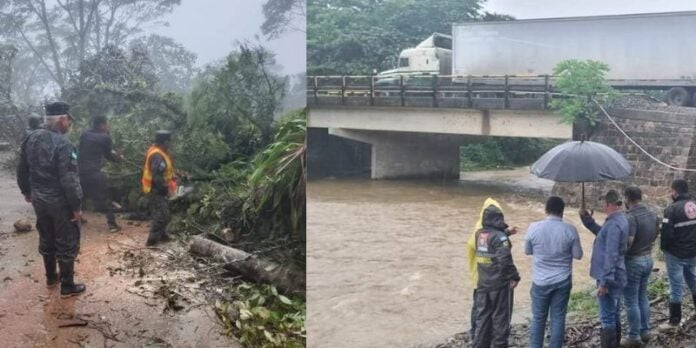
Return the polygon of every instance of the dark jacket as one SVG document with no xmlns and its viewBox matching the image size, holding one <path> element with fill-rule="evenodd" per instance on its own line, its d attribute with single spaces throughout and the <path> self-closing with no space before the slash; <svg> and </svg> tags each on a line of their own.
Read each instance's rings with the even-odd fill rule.
<svg viewBox="0 0 696 348">
<path fill-rule="evenodd" d="M 607 216 L 605 223 L 601 226 L 597 224 L 592 217 L 588 216 L 582 217 L 582 221 L 585 227 L 589 229 L 596 236 L 593 246 L 591 258 L 590 272 L 590 276 L 598 282 L 600 286 L 612 285 L 613 286 L 625 286 L 627 279 L 625 263 L 625 255 L 627 250 L 628 238 L 628 221 L 624 212 L 618 211 Z"/>
<path fill-rule="evenodd" d="M 654 243 L 657 237 L 659 228 L 659 219 L 656 213 L 641 204 L 633 206 L 625 213 L 629 224 L 629 239 L 634 238 L 626 253 L 626 258 L 630 258 L 640 256 L 651 255 Z"/>
<path fill-rule="evenodd" d="M 498 208 L 494 206 L 490 206 L 484 211 L 482 224 L 483 228 L 476 232 L 476 258 L 478 273 L 478 278 L 477 291 L 496 290 L 510 286 L 510 281 L 519 281 L 520 277 L 512 258 L 511 251 L 511 244 L 506 233 L 504 232 L 507 226 L 504 222 L 503 215 Z"/>
<path fill-rule="evenodd" d="M 150 163 L 150 170 L 152 174 L 152 187 L 151 192 L 158 195 L 164 196 L 168 196 L 168 186 L 164 179 L 164 174 L 166 167 L 166 162 L 163 157 L 158 154 L 153 154 Z"/>
<path fill-rule="evenodd" d="M 112 162 L 116 162 L 120 159 L 112 154 L 112 140 L 108 134 L 99 132 L 93 129 L 88 129 L 81 134 L 79 146 L 79 157 L 78 159 L 80 175 L 90 175 L 100 173 L 103 165 L 103 157 Z"/>
<path fill-rule="evenodd" d="M 23 195 L 30 196 L 34 204 L 55 205 L 66 205 L 72 211 L 81 210 L 82 192 L 78 176 L 77 155 L 75 149 L 65 136 L 56 132 L 44 129 L 39 129 L 30 133 L 23 141 L 20 151 L 20 159 L 17 171 L 17 179 L 18 185 Z"/>
<path fill-rule="evenodd" d="M 689 258 L 696 257 L 696 203 L 690 195 L 680 195 L 665 209 L 663 218 L 661 232 L 661 249 L 679 258 Z"/>
</svg>

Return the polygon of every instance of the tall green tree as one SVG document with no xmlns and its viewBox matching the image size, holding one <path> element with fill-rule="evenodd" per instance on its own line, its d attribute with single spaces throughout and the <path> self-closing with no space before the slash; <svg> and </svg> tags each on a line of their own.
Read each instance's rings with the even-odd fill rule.
<svg viewBox="0 0 696 348">
<path fill-rule="evenodd" d="M 316 0 L 309 3 L 307 11 L 307 50 L 308 74 L 369 74 L 375 69 L 379 71 L 393 68 L 400 51 L 406 48 L 414 46 L 434 32 L 451 33 L 451 23 L 482 20 L 504 20 L 512 17 L 485 12 L 482 7 L 484 0 L 463 0 L 459 1 L 439 0 L 424 1 L 416 0 Z"/>
<path fill-rule="evenodd" d="M 273 134 L 272 126 L 274 114 L 278 111 L 285 93 L 286 80 L 273 72 L 276 65 L 274 55 L 264 48 L 241 45 L 237 51 L 229 55 L 221 65 L 208 67 L 197 80 L 188 100 L 189 123 L 198 127 L 204 127 L 224 134 L 227 143 L 236 151 L 236 155 L 248 156 L 271 141 Z"/>
<path fill-rule="evenodd" d="M 158 78 L 158 89 L 165 92 L 186 93 L 190 90 L 192 81 L 197 71 L 195 64 L 197 58 L 196 54 L 188 50 L 182 45 L 170 38 L 154 34 L 146 37 L 140 37 L 130 42 L 129 46 L 135 50 L 145 52 L 152 64 L 153 70 L 153 74 Z"/>
<path fill-rule="evenodd" d="M 84 60 L 99 53 L 107 47 L 123 47 L 132 39 L 141 34 L 144 26 L 153 24 L 180 4 L 180 0 L 46 0 L 6 0 L 0 8 L 0 38 L 15 44 L 21 51 L 25 51 L 34 61 L 33 65 L 41 66 L 61 92 L 65 90 L 71 78 L 77 71 Z"/>
<path fill-rule="evenodd" d="M 293 22 L 304 21 L 306 18 L 306 0 L 268 0 L 262 8 L 265 18 L 265 20 L 261 27 L 262 32 L 268 39 L 272 39 L 276 38 L 286 31 L 294 31 L 305 32 L 305 28 L 294 25 Z"/>
</svg>

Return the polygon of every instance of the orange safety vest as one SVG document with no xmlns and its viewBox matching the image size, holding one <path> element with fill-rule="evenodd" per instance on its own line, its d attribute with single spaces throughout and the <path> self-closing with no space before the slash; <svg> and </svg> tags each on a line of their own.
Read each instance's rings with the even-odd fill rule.
<svg viewBox="0 0 696 348">
<path fill-rule="evenodd" d="M 173 161 L 167 152 L 155 145 L 151 145 L 146 154 L 146 157 L 143 169 L 143 174 L 141 179 L 142 189 L 143 193 L 150 193 L 152 186 L 152 173 L 150 170 L 150 162 L 153 155 L 158 153 L 165 160 L 166 166 L 164 173 L 164 179 L 168 186 L 169 194 L 174 196 L 177 186 L 174 177 L 174 172 Z"/>
</svg>

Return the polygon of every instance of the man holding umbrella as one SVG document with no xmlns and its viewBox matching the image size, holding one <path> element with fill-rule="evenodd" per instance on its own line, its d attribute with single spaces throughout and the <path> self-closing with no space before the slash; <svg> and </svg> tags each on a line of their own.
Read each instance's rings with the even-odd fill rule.
<svg viewBox="0 0 696 348">
<path fill-rule="evenodd" d="M 589 229 L 596 237 L 593 247 L 591 258 L 590 276 L 597 281 L 597 292 L 601 325 L 601 348 L 618 347 L 621 340 L 621 326 L 620 319 L 621 299 L 627 280 L 625 261 L 625 255 L 627 250 L 629 229 L 628 221 L 622 209 L 622 202 L 617 191 L 609 190 L 604 197 L 604 210 L 607 215 L 605 223 L 601 226 L 596 223 L 591 214 L 584 209 L 580 211 L 580 216 L 585 227 Z"/>
</svg>

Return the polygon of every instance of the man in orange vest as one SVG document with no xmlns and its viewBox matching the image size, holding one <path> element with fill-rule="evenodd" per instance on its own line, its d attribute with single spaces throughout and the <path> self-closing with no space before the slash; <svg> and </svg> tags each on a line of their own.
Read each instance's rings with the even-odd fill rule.
<svg viewBox="0 0 696 348">
<path fill-rule="evenodd" d="M 168 198 L 174 196 L 176 191 L 176 182 L 174 176 L 174 166 L 173 161 L 168 151 L 171 139 L 171 132 L 165 130 L 161 130 L 156 133 L 155 142 L 147 151 L 143 171 L 143 175 L 141 181 L 143 193 L 148 194 L 150 212 L 152 219 L 151 229 L 145 246 L 152 246 L 160 242 L 168 242 L 170 239 L 166 232 L 166 228 L 170 220 L 170 215 L 168 203 Z"/>
</svg>

